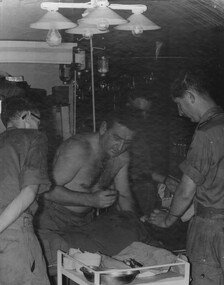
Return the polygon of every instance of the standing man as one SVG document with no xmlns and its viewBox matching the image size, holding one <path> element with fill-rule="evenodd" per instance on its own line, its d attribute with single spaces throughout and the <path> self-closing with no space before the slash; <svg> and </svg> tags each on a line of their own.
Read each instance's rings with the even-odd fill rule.
<svg viewBox="0 0 224 285">
<path fill-rule="evenodd" d="M 50 285 L 46 271 L 46 266 L 38 240 L 34 232 L 32 222 L 32 217 L 37 208 L 36 195 L 44 190 L 39 190 L 39 185 L 49 184 L 46 159 L 47 151 L 47 144 L 46 137 L 37 130 L 40 122 L 40 115 L 38 110 L 27 98 L 19 96 L 14 96 L 3 100 L 1 119 L 6 128 L 4 132 L 0 134 L 0 284 L 3 285 Z"/>
<path fill-rule="evenodd" d="M 49 263 L 53 263 L 52 256 L 56 257 L 56 251 L 60 248 L 64 241 L 56 241 L 52 233 L 57 234 L 59 239 L 64 238 L 69 246 L 93 252 L 98 250 L 111 255 L 116 254 L 132 242 L 138 240 L 145 238 L 146 231 L 135 214 L 135 207 L 131 192 L 129 188 L 128 177 L 129 155 L 127 150 L 133 139 L 135 118 L 130 118 L 130 114 L 124 111 L 115 114 L 109 117 L 102 123 L 98 132 L 94 133 L 78 134 L 68 139 L 60 146 L 56 155 L 53 167 L 53 176 L 55 184 L 49 193 L 45 193 L 43 198 L 44 206 L 43 211 L 38 217 L 38 232 L 44 246 L 46 255 Z M 108 208 L 107 212 L 102 213 L 98 216 L 94 216 L 96 208 Z M 52 250 L 52 239 L 56 246 Z"/>
<path fill-rule="evenodd" d="M 152 171 L 154 167 L 154 162 L 152 158 L 153 141 L 152 137 L 154 137 L 156 128 L 154 122 L 152 122 L 153 114 L 153 107 L 154 95 L 151 90 L 140 88 L 136 88 L 130 92 L 130 96 L 127 105 L 131 113 L 136 114 L 136 132 L 130 150 L 130 163 L 129 172 L 131 189 L 136 202 L 139 216 L 145 215 L 149 215 L 159 204 L 159 200 L 156 187 L 151 175 Z"/>
<path fill-rule="evenodd" d="M 201 75 L 197 74 L 186 73 L 175 81 L 172 94 L 174 102 L 177 103 L 180 116 L 186 116 L 193 122 L 198 123 L 185 161 L 181 163 L 180 167 L 183 173 L 181 181 L 175 193 L 174 198 L 169 213 L 165 213 L 157 210 L 150 216 L 150 222 L 155 225 L 162 227 L 169 227 L 186 211 L 193 200 L 195 208 L 195 215 L 190 222 L 188 231 L 187 244 L 187 254 L 192 266 L 192 285 L 211 285 L 224 284 L 224 182 L 224 113 L 222 109 L 216 105 L 210 96 L 208 87 L 206 86 L 207 82 Z"/>
</svg>

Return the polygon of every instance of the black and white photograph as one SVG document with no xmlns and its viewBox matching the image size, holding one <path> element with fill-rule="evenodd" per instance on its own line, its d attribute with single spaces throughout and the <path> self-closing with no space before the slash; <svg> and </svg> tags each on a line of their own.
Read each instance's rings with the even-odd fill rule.
<svg viewBox="0 0 224 285">
<path fill-rule="evenodd" d="M 224 0 L 5 0 L 0 0 L 0 285 L 224 285 Z"/>
</svg>

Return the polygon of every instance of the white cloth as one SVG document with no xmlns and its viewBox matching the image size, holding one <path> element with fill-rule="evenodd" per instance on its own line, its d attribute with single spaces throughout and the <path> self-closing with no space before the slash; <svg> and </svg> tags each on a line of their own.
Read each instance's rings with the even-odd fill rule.
<svg viewBox="0 0 224 285">
<path fill-rule="evenodd" d="M 114 256 L 114 258 L 121 260 L 132 258 L 141 263 L 145 266 L 161 265 L 165 264 L 174 263 L 177 261 L 177 256 L 176 256 L 171 252 L 165 249 L 159 248 L 152 246 L 139 242 L 134 242 L 129 246 L 127 247 L 118 254 L 118 255 Z"/>
</svg>

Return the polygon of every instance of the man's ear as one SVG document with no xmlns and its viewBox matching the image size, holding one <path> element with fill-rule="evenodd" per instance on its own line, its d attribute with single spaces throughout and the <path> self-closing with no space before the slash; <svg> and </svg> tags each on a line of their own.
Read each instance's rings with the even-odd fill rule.
<svg viewBox="0 0 224 285">
<path fill-rule="evenodd" d="M 99 133 L 101 135 L 105 134 L 105 133 L 107 130 L 107 122 L 105 121 L 103 121 L 100 126 Z"/>
<path fill-rule="evenodd" d="M 187 91 L 187 94 L 186 95 L 192 104 L 194 104 L 194 103 L 196 99 L 195 95 L 196 97 L 196 95 L 195 91 L 191 90 L 192 91 Z"/>
</svg>

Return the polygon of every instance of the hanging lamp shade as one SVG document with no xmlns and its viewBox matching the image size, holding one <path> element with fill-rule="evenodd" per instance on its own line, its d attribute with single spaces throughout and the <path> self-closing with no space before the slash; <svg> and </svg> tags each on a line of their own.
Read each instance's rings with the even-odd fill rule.
<svg viewBox="0 0 224 285">
<path fill-rule="evenodd" d="M 109 30 L 101 31 L 98 29 L 96 25 L 92 25 L 81 22 L 78 21 L 78 26 L 74 28 L 66 30 L 65 32 L 71 34 L 80 34 L 84 36 L 85 37 L 90 37 L 95 34 L 101 34 L 109 32 Z"/>
<path fill-rule="evenodd" d="M 72 28 L 77 26 L 76 24 L 72 22 L 57 11 L 49 11 L 36 22 L 31 24 L 30 26 L 31 28 L 40 29 L 51 29 L 53 28 L 57 30 L 63 29 L 67 29 Z"/>
<path fill-rule="evenodd" d="M 127 20 L 124 19 L 119 15 L 111 9 L 107 7 L 97 7 L 91 10 L 89 14 L 82 18 L 80 21 L 87 24 L 93 24 L 97 25 L 97 27 L 101 28 L 100 23 L 106 22 L 105 23 L 108 25 L 118 25 L 127 23 Z"/>
<path fill-rule="evenodd" d="M 161 28 L 161 27 L 157 25 L 150 20 L 142 14 L 133 14 L 126 20 L 130 21 L 126 24 L 123 24 L 115 27 L 115 29 L 120 30 L 132 30 L 138 27 L 143 30 L 156 30 Z"/>
<path fill-rule="evenodd" d="M 92 12 L 94 8 L 87 8 L 87 10 L 86 8 L 82 14 L 82 17 L 86 17 L 88 14 Z"/>
</svg>

